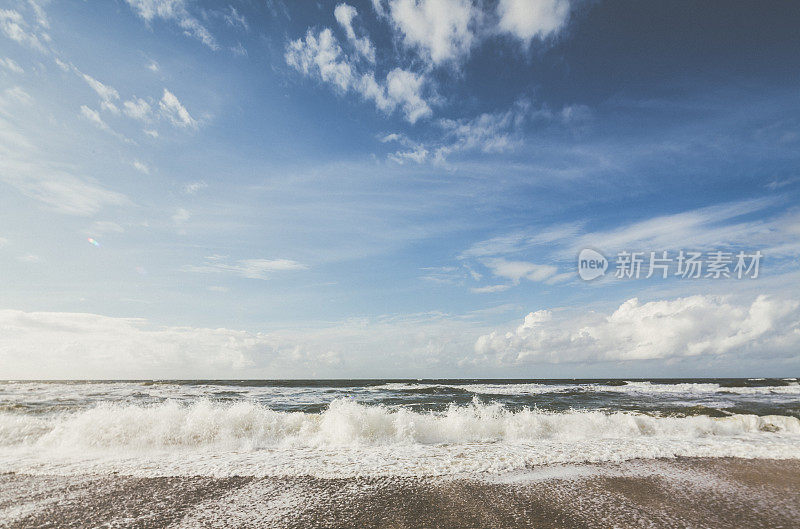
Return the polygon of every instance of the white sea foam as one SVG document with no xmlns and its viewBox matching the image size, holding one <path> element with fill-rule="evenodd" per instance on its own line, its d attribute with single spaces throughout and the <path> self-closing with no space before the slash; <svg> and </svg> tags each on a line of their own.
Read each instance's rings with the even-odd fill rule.
<svg viewBox="0 0 800 529">
<path fill-rule="evenodd" d="M 48 417 L 0 413 L 0 466 L 16 472 L 85 472 L 110 471 L 149 475 L 199 474 L 290 475 L 304 474 L 323 475 L 387 474 L 419 475 L 511 471 L 534 465 L 559 462 L 616 461 L 634 458 L 685 456 L 719 456 L 800 458 L 800 421 L 795 417 L 738 415 L 721 418 L 702 417 L 654 417 L 641 414 L 592 411 L 546 412 L 528 409 L 516 411 L 477 402 L 435 414 L 359 404 L 351 400 L 338 399 L 324 413 L 280 412 L 249 402 L 222 404 L 203 400 L 189 404 L 170 402 L 154 405 L 101 404 L 89 409 Z"/>
</svg>

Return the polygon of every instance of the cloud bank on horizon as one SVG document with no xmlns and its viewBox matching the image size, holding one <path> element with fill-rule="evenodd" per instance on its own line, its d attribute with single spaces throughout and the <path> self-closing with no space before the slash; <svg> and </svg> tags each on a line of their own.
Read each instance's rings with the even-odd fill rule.
<svg viewBox="0 0 800 529">
<path fill-rule="evenodd" d="M 565 0 L 377 0 L 298 4 L 280 1 L 211 3 L 189 0 L 133 0 L 105 5 L 9 0 L 0 14 L 0 378 L 298 377 L 591 376 L 794 376 L 800 364 L 800 262 L 800 87 L 797 78 L 800 8 L 790 4 L 763 11 L 756 2 L 694 6 Z M 730 255 L 763 254 L 758 278 L 668 273 L 661 277 L 579 279 L 576 258 L 587 247 L 614 261 L 620 253 Z"/>
</svg>

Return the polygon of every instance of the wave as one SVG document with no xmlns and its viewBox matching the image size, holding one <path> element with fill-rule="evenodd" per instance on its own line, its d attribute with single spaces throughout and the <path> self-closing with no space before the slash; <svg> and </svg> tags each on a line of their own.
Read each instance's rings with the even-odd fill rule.
<svg viewBox="0 0 800 529">
<path fill-rule="evenodd" d="M 512 411 L 497 404 L 473 403 L 467 406 L 452 406 L 441 414 L 363 405 L 351 400 L 337 399 L 323 413 L 281 412 L 250 402 L 227 404 L 203 400 L 188 404 L 169 402 L 153 405 L 100 404 L 90 409 L 48 418 L 0 412 L 0 446 L 34 446 L 40 448 L 127 448 L 141 450 L 175 447 L 190 448 L 215 447 L 230 450 L 254 450 L 268 448 L 415 445 L 432 445 L 470 443 L 534 443 L 544 440 L 574 442 L 586 440 L 655 438 L 696 439 L 708 437 L 765 436 L 780 434 L 800 436 L 800 419 L 786 416 L 733 415 L 724 417 L 697 416 L 677 417 L 657 417 L 634 413 L 589 411 L 548 412 L 531 409 Z"/>
<path fill-rule="evenodd" d="M 487 384 L 467 384 L 391 383 L 371 388 L 379 390 L 411 392 L 429 392 L 435 388 L 439 388 L 485 395 L 502 395 L 506 396 L 523 395 L 533 395 L 581 391 L 589 393 L 598 392 L 636 394 L 671 394 L 688 395 L 723 393 L 746 395 L 800 395 L 800 385 L 795 379 L 784 379 L 781 384 L 756 386 L 736 385 L 732 383 L 721 384 L 712 382 L 706 383 L 657 383 L 646 381 L 615 381 L 603 384 L 551 384 L 529 383 Z"/>
</svg>

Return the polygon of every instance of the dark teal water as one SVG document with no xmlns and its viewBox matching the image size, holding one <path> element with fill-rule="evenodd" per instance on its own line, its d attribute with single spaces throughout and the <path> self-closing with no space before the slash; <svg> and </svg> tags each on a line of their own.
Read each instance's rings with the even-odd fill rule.
<svg viewBox="0 0 800 529">
<path fill-rule="evenodd" d="M 391 408 L 402 407 L 417 411 L 441 411 L 452 405 L 466 405 L 477 400 L 484 403 L 498 403 L 509 409 L 533 408 L 550 411 L 585 410 L 632 411 L 661 416 L 707 415 L 720 417 L 733 414 L 784 415 L 800 418 L 800 386 L 796 378 L 789 377 L 780 379 L 712 379 L 583 379 L 579 380 L 537 379 L 417 379 L 325 380 L 149 380 L 125 381 L 0 381 L 0 411 L 39 414 L 88 408 L 100 402 L 121 402 L 133 404 L 150 404 L 173 400 L 189 402 L 201 399 L 222 402 L 250 401 L 280 411 L 322 412 L 335 399 L 348 398 L 366 405 L 381 405 Z"/>
</svg>

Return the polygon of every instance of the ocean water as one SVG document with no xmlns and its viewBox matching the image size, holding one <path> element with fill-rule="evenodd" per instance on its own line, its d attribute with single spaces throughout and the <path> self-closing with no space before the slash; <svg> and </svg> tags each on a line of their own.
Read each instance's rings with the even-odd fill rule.
<svg viewBox="0 0 800 529">
<path fill-rule="evenodd" d="M 425 476 L 482 476 L 522 472 L 548 464 L 615 461 L 682 456 L 800 459 L 800 385 L 795 378 L 776 379 L 584 380 L 466 380 L 144 381 L 0 382 L 0 472 L 52 474 L 113 473 L 138 476 L 290 476 L 343 477 L 367 475 Z"/>
</svg>

